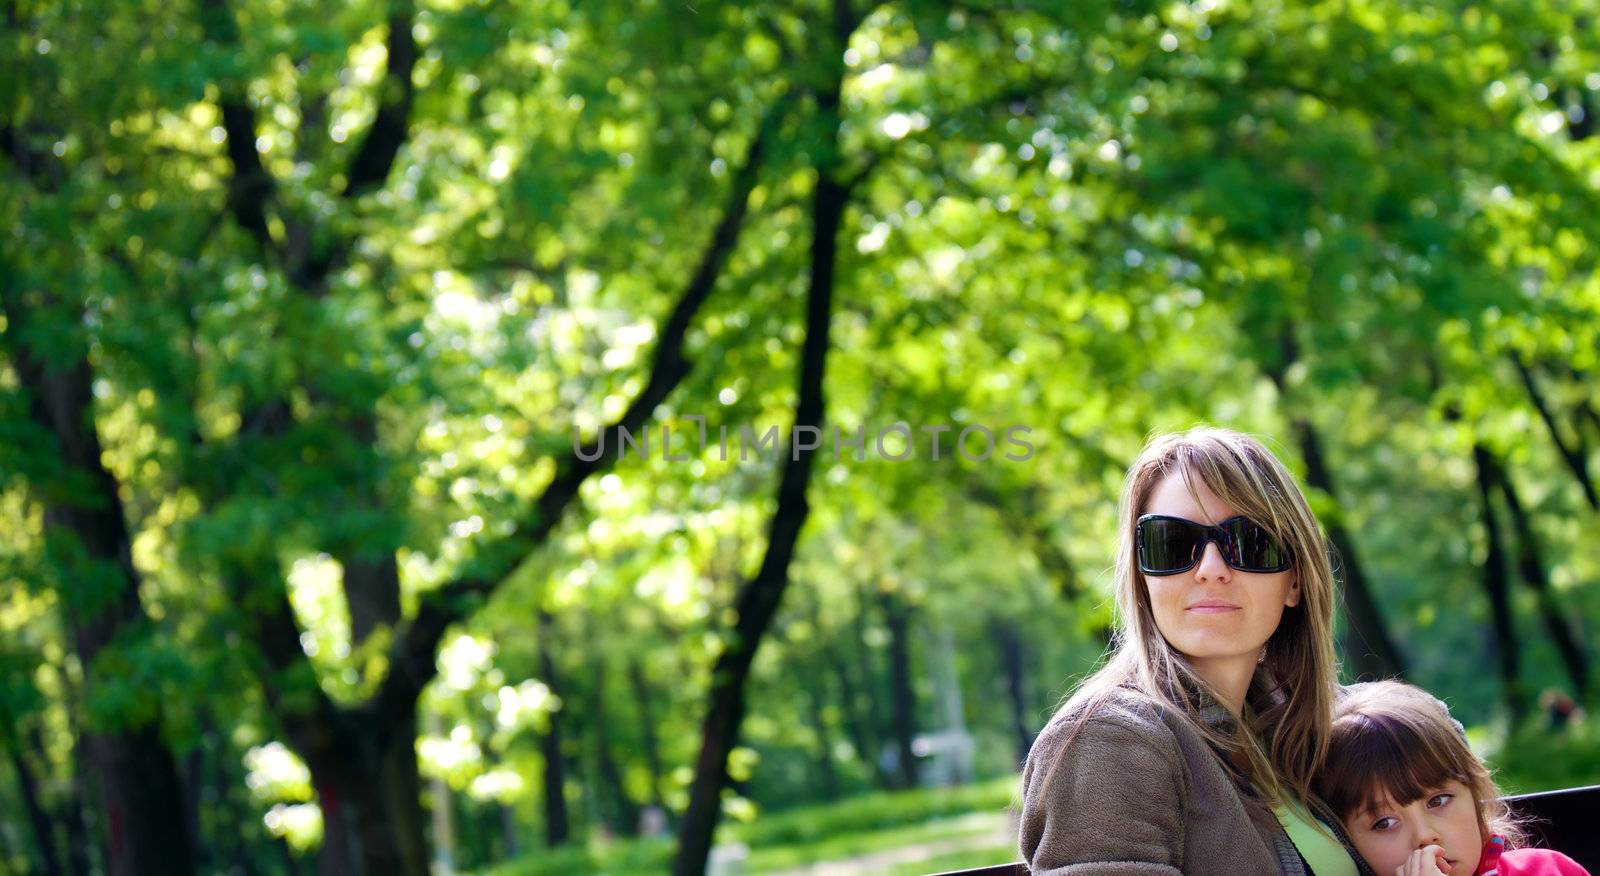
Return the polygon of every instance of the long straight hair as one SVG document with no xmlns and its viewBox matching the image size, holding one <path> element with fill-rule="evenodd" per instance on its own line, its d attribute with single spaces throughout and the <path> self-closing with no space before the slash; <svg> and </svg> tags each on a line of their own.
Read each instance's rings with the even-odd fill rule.
<svg viewBox="0 0 1600 876">
<path fill-rule="evenodd" d="M 1294 800 L 1312 804 L 1312 778 L 1326 757 L 1333 697 L 1337 686 L 1337 665 L 1333 642 L 1334 578 L 1325 540 L 1305 498 L 1285 466 L 1257 439 L 1231 430 L 1201 427 L 1153 437 L 1126 475 L 1119 508 L 1119 540 L 1114 583 L 1117 623 L 1107 663 L 1078 686 L 1056 714 L 1076 716 L 1079 728 L 1115 688 L 1130 688 L 1162 705 L 1236 763 L 1243 758 L 1248 781 L 1269 806 Z M 1193 691 L 1201 691 L 1220 703 L 1221 693 L 1197 674 L 1188 660 L 1165 640 L 1156 624 L 1145 577 L 1136 564 L 1134 530 L 1157 485 L 1172 474 L 1180 477 L 1193 493 L 1195 477 L 1233 509 L 1269 531 L 1292 555 L 1291 571 L 1302 593 L 1297 606 L 1286 608 L 1278 626 L 1268 640 L 1252 686 L 1251 706 L 1230 735 L 1208 727 Z"/>
</svg>

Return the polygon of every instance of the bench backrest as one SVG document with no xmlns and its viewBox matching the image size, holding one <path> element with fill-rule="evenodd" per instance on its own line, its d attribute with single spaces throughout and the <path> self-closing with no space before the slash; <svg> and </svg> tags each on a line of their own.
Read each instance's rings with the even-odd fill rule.
<svg viewBox="0 0 1600 876">
<path fill-rule="evenodd" d="M 1593 873 L 1600 873 L 1600 784 L 1578 788 L 1524 795 L 1507 798 L 1515 812 L 1539 820 L 1528 825 L 1533 836 L 1530 844 L 1550 848 L 1563 852 Z"/>
<path fill-rule="evenodd" d="M 1552 848 L 1564 853 L 1592 872 L 1600 876 L 1600 785 L 1515 796 L 1506 798 L 1516 813 L 1534 820 L 1529 823 L 1530 845 Z M 1019 862 L 934 875 L 939 876 L 1028 876 L 1029 872 L 1025 864 Z"/>
</svg>

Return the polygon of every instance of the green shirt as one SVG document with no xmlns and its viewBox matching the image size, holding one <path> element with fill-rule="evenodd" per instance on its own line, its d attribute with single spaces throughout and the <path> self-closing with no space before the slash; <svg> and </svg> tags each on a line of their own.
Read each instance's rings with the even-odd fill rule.
<svg viewBox="0 0 1600 876">
<path fill-rule="evenodd" d="M 1274 813 L 1285 831 L 1315 876 L 1355 876 L 1357 869 L 1349 854 L 1327 829 L 1314 820 L 1302 805 L 1292 802 L 1287 806 L 1274 807 Z"/>
</svg>

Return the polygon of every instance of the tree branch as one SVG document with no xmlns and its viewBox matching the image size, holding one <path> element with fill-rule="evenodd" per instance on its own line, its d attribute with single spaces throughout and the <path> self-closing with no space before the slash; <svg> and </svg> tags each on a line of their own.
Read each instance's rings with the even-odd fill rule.
<svg viewBox="0 0 1600 876">
<path fill-rule="evenodd" d="M 233 171 L 229 186 L 228 207 L 238 224 L 257 240 L 264 253 L 277 256 L 277 246 L 270 233 L 267 218 L 267 208 L 277 195 L 275 181 L 262 163 L 256 147 L 256 130 L 254 112 L 250 106 L 241 83 L 231 80 L 218 82 L 220 99 L 218 104 L 226 137 L 226 152 Z M 238 27 L 225 0 L 200 0 L 200 19 L 205 39 L 231 51 L 237 49 L 239 41 Z"/>
<path fill-rule="evenodd" d="M 348 170 L 342 198 L 352 199 L 380 186 L 388 176 L 399 150 L 407 139 L 414 94 L 413 75 L 417 54 L 412 31 L 414 8 L 410 0 L 394 0 L 388 19 L 387 55 L 380 107 Z"/>
<path fill-rule="evenodd" d="M 790 582 L 790 565 L 810 510 L 807 494 L 815 459 L 815 446 L 787 442 L 789 452 L 782 454 L 774 514 L 768 523 L 767 546 L 757 573 L 741 585 L 735 608 L 736 620 L 714 663 L 708 709 L 701 725 L 701 742 L 671 872 L 676 876 L 704 873 L 720 811 L 729 754 L 738 741 L 745 710 L 745 683 L 758 650 Z M 818 113 L 830 127 L 830 136 L 813 158 L 818 177 L 813 192 L 812 229 L 804 337 L 797 383 L 793 430 L 809 429 L 819 434 L 825 420 L 825 375 L 837 258 L 837 240 L 849 194 L 829 167 L 837 160 L 842 73 L 839 69 L 828 88 L 818 95 Z M 836 0 L 836 17 L 847 13 L 846 0 Z"/>
<path fill-rule="evenodd" d="M 610 465 L 611 458 L 604 454 L 606 432 L 619 437 L 621 430 L 637 431 L 692 369 L 682 350 L 691 322 L 713 290 L 724 265 L 737 244 L 753 190 L 766 157 L 768 137 L 784 104 L 768 113 L 750 146 L 723 206 L 722 217 L 701 256 L 700 263 L 661 328 L 647 383 L 619 419 L 594 439 L 559 460 L 556 473 L 528 514 L 479 566 L 487 569 L 471 572 L 423 596 L 415 617 L 400 630 L 390 651 L 390 668 L 374 703 L 374 715 L 386 727 L 413 708 L 417 696 L 436 671 L 435 654 L 446 628 L 465 618 L 476 604 L 492 595 L 514 564 L 544 543 L 585 480 Z"/>
<path fill-rule="evenodd" d="M 1561 436 L 1556 419 L 1539 388 L 1531 371 L 1520 355 L 1513 354 L 1511 358 L 1531 401 L 1544 424 L 1552 441 L 1569 469 L 1577 480 L 1591 508 L 1600 510 L 1600 499 L 1588 474 L 1586 455 L 1581 449 L 1582 440 L 1580 434 L 1576 446 L 1568 446 Z"/>
</svg>

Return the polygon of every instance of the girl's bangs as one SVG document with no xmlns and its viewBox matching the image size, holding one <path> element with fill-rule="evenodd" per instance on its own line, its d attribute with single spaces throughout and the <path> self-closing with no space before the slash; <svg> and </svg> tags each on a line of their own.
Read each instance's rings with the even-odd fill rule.
<svg viewBox="0 0 1600 876">
<path fill-rule="evenodd" d="M 1321 784 L 1323 800 L 1342 818 L 1363 811 L 1372 811 L 1390 804 L 1405 805 L 1435 791 L 1453 779 L 1472 787 L 1472 767 L 1462 761 L 1463 744 L 1436 739 L 1397 717 L 1389 714 L 1357 714 L 1340 718 L 1335 723 L 1329 761 Z"/>
</svg>

